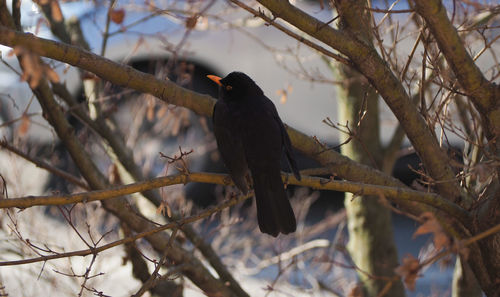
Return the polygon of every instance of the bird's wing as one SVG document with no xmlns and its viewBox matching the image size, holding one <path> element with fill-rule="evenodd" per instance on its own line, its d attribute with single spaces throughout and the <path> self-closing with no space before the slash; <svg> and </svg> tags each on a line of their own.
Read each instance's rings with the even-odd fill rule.
<svg viewBox="0 0 500 297">
<path fill-rule="evenodd" d="M 299 180 L 301 180 L 301 178 L 300 174 L 293 150 L 290 138 L 284 125 L 280 120 L 281 131 L 284 148 L 290 167 L 295 177 Z"/>
<path fill-rule="evenodd" d="M 245 194 L 248 192 L 248 186 L 245 177 L 247 173 L 248 169 L 242 142 L 240 136 L 233 132 L 233 120 L 226 104 L 222 100 L 218 100 L 214 107 L 213 118 L 214 128 L 214 132 L 220 154 L 224 163 L 230 174 L 236 186 Z"/>
<path fill-rule="evenodd" d="M 295 177 L 299 180 L 301 180 L 301 177 L 299 171 L 293 151 L 292 144 L 284 124 L 280 118 L 276 108 L 274 104 L 273 104 L 271 100 L 266 100 L 266 104 L 267 106 L 266 110 L 270 111 L 275 121 L 279 123 L 281 135 L 282 142 L 285 153 L 290 167 Z"/>
</svg>

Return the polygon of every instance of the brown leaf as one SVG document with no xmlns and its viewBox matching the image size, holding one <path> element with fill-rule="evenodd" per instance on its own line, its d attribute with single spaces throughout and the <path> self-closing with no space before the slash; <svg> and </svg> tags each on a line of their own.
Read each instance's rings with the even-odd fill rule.
<svg viewBox="0 0 500 297">
<path fill-rule="evenodd" d="M 433 233 L 434 239 L 433 237 L 434 246 L 438 251 L 445 247 L 447 247 L 451 244 L 449 238 L 444 231 L 436 218 L 433 213 L 429 212 L 424 212 L 420 218 L 424 220 L 424 223 L 417 229 L 413 235 L 413 239 L 414 238 L 419 235 L 430 233 Z"/>
<path fill-rule="evenodd" d="M 21 123 L 18 128 L 18 135 L 22 137 L 26 135 L 29 130 L 31 123 L 29 117 L 26 115 L 24 113 L 21 119 Z"/>
<path fill-rule="evenodd" d="M 108 179 L 110 183 L 110 184 L 114 184 L 114 185 L 122 183 L 121 178 L 118 167 L 116 164 L 112 164 L 108 169 Z"/>
<path fill-rule="evenodd" d="M 110 15 L 111 21 L 112 21 L 117 24 L 122 24 L 123 21 L 125 16 L 125 10 L 122 8 L 118 9 L 115 9 L 111 11 L 110 10 Z"/>
<path fill-rule="evenodd" d="M 62 22 L 63 20 L 63 16 L 61 10 L 61 9 L 57 0 L 50 0 L 50 4 L 52 13 L 52 18 L 57 22 Z"/>
<path fill-rule="evenodd" d="M 44 65 L 43 70 L 44 68 L 44 73 L 49 80 L 54 83 L 59 83 L 60 81 L 58 74 L 49 66 L 48 65 Z"/>
<path fill-rule="evenodd" d="M 31 88 L 35 88 L 39 85 L 40 81 L 43 77 L 43 69 L 41 65 L 39 57 L 31 52 L 25 48 L 17 46 L 18 47 L 14 47 L 14 53 L 20 57 L 21 64 L 23 69 L 23 73 L 21 79 L 28 82 Z"/>
<path fill-rule="evenodd" d="M 155 116 L 155 103 L 153 99 L 152 98 L 148 98 L 150 99 L 147 102 L 147 110 L 146 117 L 149 122 L 151 122 L 154 120 Z"/>
<path fill-rule="evenodd" d="M 181 128 L 181 119 L 179 117 L 175 117 L 171 129 L 171 135 L 173 136 L 177 136 Z"/>
<path fill-rule="evenodd" d="M 166 104 L 162 104 L 158 110 L 157 110 L 156 114 L 156 118 L 161 118 L 167 114 L 168 110 L 168 108 Z"/>
<path fill-rule="evenodd" d="M 187 29 L 191 29 L 195 28 L 196 25 L 198 21 L 198 15 L 194 15 L 186 19 L 185 24 L 185 25 Z"/>
<path fill-rule="evenodd" d="M 167 217 L 171 218 L 172 216 L 172 212 L 170 207 L 166 201 L 162 201 L 160 205 L 158 207 L 156 211 L 157 214 L 160 214 L 165 215 L 165 211 L 167 216 Z"/>
<path fill-rule="evenodd" d="M 403 264 L 402 264 L 395 269 L 395 273 L 402 277 L 405 284 L 409 290 L 413 291 L 415 288 L 416 279 L 419 277 L 418 273 L 421 267 L 419 261 L 410 254 L 402 259 Z"/>
<path fill-rule="evenodd" d="M 21 79 L 28 82 L 31 88 L 36 88 L 44 77 L 47 77 L 51 82 L 58 83 L 60 80 L 58 74 L 49 66 L 41 62 L 39 56 L 33 53 L 28 49 L 21 47 L 15 47 L 13 53 L 15 53 L 20 59 L 23 71 Z"/>
<path fill-rule="evenodd" d="M 289 95 L 292 93 L 293 89 L 294 88 L 290 85 L 289 84 L 286 88 L 277 90 L 276 93 L 279 97 L 280 95 L 280 103 L 283 104 L 287 102 L 288 96 Z"/>
<path fill-rule="evenodd" d="M 351 290 L 347 296 L 350 297 L 362 297 L 364 296 L 363 293 L 362 285 L 358 283 L 351 289 Z"/>
<path fill-rule="evenodd" d="M 287 94 L 285 90 L 281 89 L 279 90 L 277 90 L 276 93 L 279 97 L 280 95 L 280 103 L 282 104 L 286 103 L 287 99 Z"/>
<path fill-rule="evenodd" d="M 156 214 L 160 214 L 164 215 L 165 213 L 165 206 L 166 206 L 163 202 L 157 207 L 156 212 Z"/>
<path fill-rule="evenodd" d="M 98 81 L 99 79 L 96 75 L 90 72 L 86 71 L 84 71 L 82 75 L 82 79 L 85 80 L 91 80 Z"/>
</svg>

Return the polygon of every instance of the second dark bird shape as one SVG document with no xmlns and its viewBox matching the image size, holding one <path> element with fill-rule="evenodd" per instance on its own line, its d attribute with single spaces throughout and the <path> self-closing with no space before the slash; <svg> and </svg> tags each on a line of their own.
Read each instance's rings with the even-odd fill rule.
<svg viewBox="0 0 500 297">
<path fill-rule="evenodd" d="M 207 76 L 219 85 L 219 99 L 215 105 L 213 114 L 214 132 L 221 156 L 235 184 L 245 195 L 249 188 L 245 177 L 250 169 L 256 199 L 258 222 L 261 232 L 269 234 L 276 237 L 279 233 L 287 234 L 296 231 L 296 221 L 294 213 L 285 191 L 281 176 L 281 169 L 280 162 L 282 154 L 285 153 L 289 164 L 296 178 L 300 180 L 300 176 L 293 153 L 290 139 L 273 103 L 249 76 L 240 72 L 233 72 L 222 78 L 212 75 Z"/>
</svg>

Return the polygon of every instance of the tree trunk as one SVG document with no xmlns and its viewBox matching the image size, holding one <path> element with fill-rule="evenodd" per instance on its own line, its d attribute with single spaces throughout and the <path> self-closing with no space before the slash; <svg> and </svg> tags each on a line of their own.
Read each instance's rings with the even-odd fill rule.
<svg viewBox="0 0 500 297">
<path fill-rule="evenodd" d="M 397 250 L 394 243 L 392 224 L 390 211 L 381 204 L 378 197 L 356 196 L 347 193 L 345 203 L 348 219 L 349 242 L 347 247 L 350 254 L 357 267 L 361 270 L 358 274 L 362 283 L 364 291 L 364 296 L 376 296 L 390 286 L 390 288 L 384 296 L 405 296 L 404 288 L 400 280 L 394 280 L 394 268 L 398 267 Z M 341 123 L 349 122 L 349 128 L 356 133 L 356 138 L 342 146 L 342 153 L 354 160 L 368 165 L 379 166 L 381 158 L 381 152 L 379 139 L 378 110 L 378 96 L 367 83 L 363 83 L 362 77 L 356 72 L 341 66 L 340 73 L 340 80 L 352 82 L 338 91 L 339 103 L 339 118 Z M 364 111 L 363 105 L 366 105 L 366 112 L 360 126 L 356 127 L 360 117 L 360 113 Z M 347 136 L 343 134 L 341 142 L 345 141 Z"/>
<path fill-rule="evenodd" d="M 380 203 L 379 197 L 357 196 L 347 193 L 345 203 L 348 219 L 349 242 L 347 248 L 354 262 L 359 269 L 358 274 L 363 286 L 364 296 L 376 296 L 385 291 L 384 296 L 405 296 L 403 284 L 395 275 L 394 269 L 398 266 L 397 251 L 394 241 L 390 210 Z M 341 147 L 342 153 L 355 161 L 377 168 L 381 168 L 383 157 L 379 134 L 379 126 L 378 95 L 362 75 L 350 67 L 341 64 L 338 71 L 338 79 L 346 83 L 338 89 L 339 109 L 339 120 L 341 124 L 347 124 L 351 135 L 341 134 L 341 143 L 352 137 L 350 141 Z M 339 28 L 357 36 L 368 44 L 372 44 L 370 21 L 370 15 L 366 9 L 366 0 L 349 1 L 343 0 L 337 0 L 335 3 L 339 17 Z"/>
</svg>

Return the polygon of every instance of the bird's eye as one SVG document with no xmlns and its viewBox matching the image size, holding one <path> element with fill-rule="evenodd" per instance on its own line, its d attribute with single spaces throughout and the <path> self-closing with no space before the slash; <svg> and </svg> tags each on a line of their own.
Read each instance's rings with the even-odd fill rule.
<svg viewBox="0 0 500 297">
<path fill-rule="evenodd" d="M 232 86 L 228 85 L 226 87 L 227 92 L 228 91 L 232 90 Z"/>
</svg>

